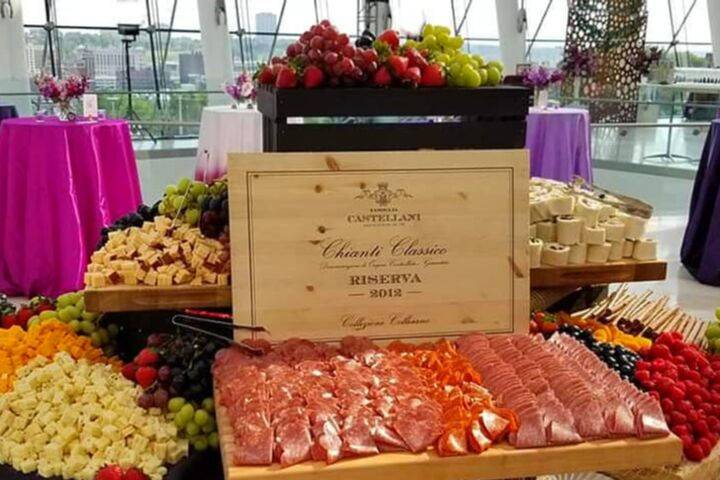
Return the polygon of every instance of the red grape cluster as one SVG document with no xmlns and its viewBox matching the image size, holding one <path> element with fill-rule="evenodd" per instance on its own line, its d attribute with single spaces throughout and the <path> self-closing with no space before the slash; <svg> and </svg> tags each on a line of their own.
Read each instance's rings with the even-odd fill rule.
<svg viewBox="0 0 720 480">
<path fill-rule="evenodd" d="M 327 20 L 323 20 L 302 34 L 298 40 L 287 47 L 285 58 L 274 57 L 270 66 L 262 66 L 256 75 L 260 84 L 274 84 L 279 88 L 292 88 L 298 86 L 299 81 L 304 88 L 314 88 L 325 85 L 332 86 L 347 86 L 370 84 L 379 67 L 379 58 L 377 50 L 373 48 L 363 48 L 352 45 L 348 35 L 340 32 Z"/>
</svg>

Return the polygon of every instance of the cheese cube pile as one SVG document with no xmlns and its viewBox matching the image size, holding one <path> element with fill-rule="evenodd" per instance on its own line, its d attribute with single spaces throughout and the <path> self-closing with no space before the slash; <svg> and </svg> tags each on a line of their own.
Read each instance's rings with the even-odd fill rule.
<svg viewBox="0 0 720 480">
<path fill-rule="evenodd" d="M 135 404 L 140 389 L 106 365 L 92 364 L 84 360 L 76 361 L 65 352 L 60 352 L 51 361 L 41 356 L 18 371 L 18 377 L 11 392 L 0 395 L 0 463 L 6 463 L 25 474 L 36 471 L 43 477 L 60 476 L 66 479 L 92 480 L 99 469 L 107 464 L 116 464 L 124 469 L 132 467 L 140 468 L 153 480 L 160 480 L 168 472 L 164 464 L 177 462 L 188 453 L 188 441 L 177 438 L 176 427 L 164 419 L 160 410 L 146 411 Z"/>
<path fill-rule="evenodd" d="M 99 288 L 114 285 L 145 285 L 149 286 L 196 285 L 210 284 L 215 285 L 228 285 L 230 280 L 230 253 L 228 247 L 219 241 L 204 237 L 198 229 L 185 224 L 174 226 L 170 218 L 159 216 L 152 222 L 145 222 L 142 227 L 131 227 L 125 230 L 110 232 L 108 242 L 93 254 L 85 276 L 86 287 Z"/>
</svg>

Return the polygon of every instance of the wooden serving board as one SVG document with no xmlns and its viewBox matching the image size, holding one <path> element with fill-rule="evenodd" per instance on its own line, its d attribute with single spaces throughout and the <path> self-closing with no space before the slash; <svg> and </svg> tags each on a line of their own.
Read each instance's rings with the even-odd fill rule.
<svg viewBox="0 0 720 480">
<path fill-rule="evenodd" d="M 604 264 L 569 265 L 562 267 L 555 267 L 543 266 L 531 269 L 531 288 L 572 287 L 620 283 L 665 280 L 667 272 L 667 262 L 660 260 L 648 261 L 623 260 Z"/>
<path fill-rule="evenodd" d="M 401 478 L 405 480 L 483 480 L 528 477 L 540 475 L 661 466 L 680 463 L 682 456 L 682 446 L 680 440 L 672 435 L 663 439 L 643 440 L 632 439 L 588 442 L 577 445 L 536 449 L 516 449 L 505 444 L 496 446 L 481 454 L 455 457 L 440 457 L 431 451 L 421 454 L 403 453 L 385 453 L 369 457 L 345 460 L 329 466 L 321 462 L 308 462 L 282 469 L 277 465 L 266 467 L 237 467 L 232 465 L 234 443 L 232 431 L 225 408 L 217 404 L 216 413 L 225 480 L 376 480 L 386 478 Z"/>
<path fill-rule="evenodd" d="M 231 287 L 208 285 L 198 286 L 179 285 L 168 287 L 134 286 L 116 286 L 94 289 L 89 288 L 85 290 L 85 303 L 87 311 L 96 312 L 119 312 L 165 310 L 175 310 L 187 308 L 222 308 L 231 306 Z"/>
</svg>

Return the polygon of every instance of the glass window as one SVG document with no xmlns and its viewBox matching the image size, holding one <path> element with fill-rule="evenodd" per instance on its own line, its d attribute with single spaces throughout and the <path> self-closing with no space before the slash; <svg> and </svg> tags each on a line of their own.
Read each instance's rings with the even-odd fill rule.
<svg viewBox="0 0 720 480">
<path fill-rule="evenodd" d="M 156 0 L 157 5 L 157 9 L 153 16 L 157 15 L 159 19 L 159 26 L 169 27 L 172 16 L 173 5 L 176 1 L 173 28 L 182 29 L 199 30 L 199 17 L 197 5 L 197 0 Z M 233 0 L 229 0 L 225 3 L 229 3 Z"/>
<path fill-rule="evenodd" d="M 26 24 L 33 24 L 37 25 L 46 23 L 46 17 L 44 0 L 22 0 L 21 4 L 23 17 L 23 22 Z"/>
<path fill-rule="evenodd" d="M 57 15 L 57 21 L 58 25 L 115 27 L 119 23 L 129 23 L 147 25 L 147 14 L 145 1 L 136 0 L 95 0 L 89 1 L 67 0 L 55 0 Z"/>
</svg>

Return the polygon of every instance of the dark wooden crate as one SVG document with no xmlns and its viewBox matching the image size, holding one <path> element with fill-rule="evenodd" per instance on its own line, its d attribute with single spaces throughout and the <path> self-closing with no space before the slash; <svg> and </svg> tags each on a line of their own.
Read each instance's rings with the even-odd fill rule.
<svg viewBox="0 0 720 480">
<path fill-rule="evenodd" d="M 525 148 L 526 117 L 529 106 L 530 90 L 521 87 L 501 86 L 474 89 L 458 88 L 390 88 L 386 89 L 368 88 L 280 89 L 260 87 L 257 98 L 258 107 L 263 116 L 263 130 L 264 152 L 405 150 L 424 149 L 502 149 Z M 289 117 L 454 117 L 459 121 L 426 123 L 302 123 L 287 123 Z"/>
</svg>

